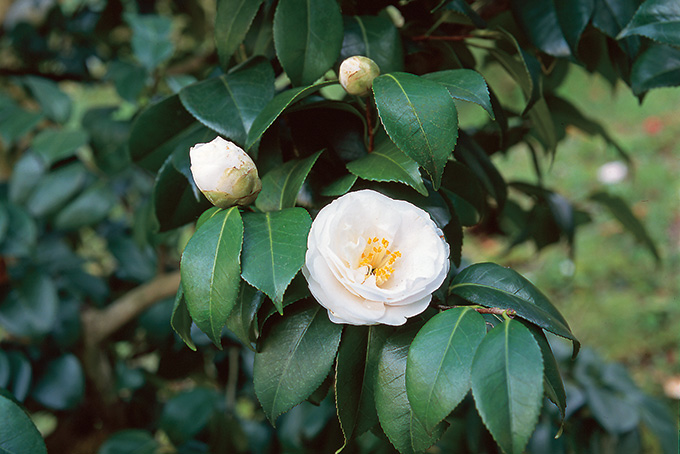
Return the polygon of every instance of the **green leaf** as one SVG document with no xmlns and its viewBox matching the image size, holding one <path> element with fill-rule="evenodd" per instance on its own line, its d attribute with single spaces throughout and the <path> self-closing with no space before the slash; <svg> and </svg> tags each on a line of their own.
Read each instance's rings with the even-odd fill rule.
<svg viewBox="0 0 680 454">
<path fill-rule="evenodd" d="M 633 17 L 640 3 L 639 0 L 594 0 L 595 5 L 591 21 L 594 26 L 611 38 L 616 38 L 626 26 Z M 635 35 L 619 40 L 618 43 L 630 58 L 634 57 L 638 52 L 640 45 L 640 39 Z"/>
<path fill-rule="evenodd" d="M 293 88 L 278 94 L 270 101 L 254 120 L 247 136 L 246 149 L 249 150 L 259 139 L 288 106 L 308 96 L 324 87 L 338 83 L 334 81 L 327 81 L 304 87 Z"/>
<path fill-rule="evenodd" d="M 117 201 L 116 197 L 111 187 L 101 182 L 94 184 L 85 190 L 69 203 L 55 216 L 54 223 L 54 227 L 60 230 L 75 230 L 82 227 L 95 224 L 103 220 L 111 210 Z"/>
<path fill-rule="evenodd" d="M 42 159 L 34 153 L 30 152 L 25 152 L 14 166 L 9 182 L 9 200 L 14 203 L 19 204 L 23 204 L 33 191 L 38 182 L 44 174 L 48 167 Z"/>
<path fill-rule="evenodd" d="M 66 354 L 53 360 L 48 363 L 46 369 L 31 391 L 31 397 L 41 404 L 48 408 L 55 410 L 68 410 L 73 409 L 83 400 L 85 388 L 85 377 L 79 360 L 72 354 Z"/>
<path fill-rule="evenodd" d="M 576 54 L 580 37 L 589 22 L 594 10 L 594 0 L 553 0 L 558 22 L 565 39 L 568 44 L 572 54 Z"/>
<path fill-rule="evenodd" d="M 429 320 L 417 334 L 410 347 L 406 366 L 406 389 L 413 412 L 428 430 L 432 429 L 448 415 L 463 399 L 470 389 L 470 371 L 476 349 L 486 334 L 486 324 L 482 316 L 472 308 L 453 308 L 439 313 Z"/>
<path fill-rule="evenodd" d="M 141 15 L 128 13 L 124 15 L 125 20 L 130 26 L 133 32 L 131 42 L 133 52 L 138 61 L 151 73 L 161 64 L 171 57 L 174 51 L 174 45 L 170 35 L 172 30 L 172 22 L 171 18 L 157 15 Z"/>
<path fill-rule="evenodd" d="M 341 60 L 358 55 L 365 56 L 372 59 L 379 67 L 382 74 L 404 70 L 402 43 L 399 32 L 392 21 L 387 17 L 379 16 L 344 16 L 344 36 L 340 54 Z"/>
<path fill-rule="evenodd" d="M 393 73 L 380 76 L 374 80 L 373 89 L 376 104 L 381 121 L 391 139 L 397 146 L 426 170 L 432 179 L 434 190 L 439 189 L 442 174 L 445 166 L 455 146 L 458 135 L 458 122 L 455 104 L 447 89 L 438 83 L 407 73 Z"/>
<path fill-rule="evenodd" d="M 621 32 L 616 39 L 618 39 L 633 35 L 641 35 L 662 43 L 675 46 L 680 46 L 680 4 L 674 1 L 664 0 L 646 0 L 638 9 L 632 19 Z"/>
<path fill-rule="evenodd" d="M 322 150 L 305 159 L 299 160 L 291 160 L 282 165 L 268 172 L 262 179 L 262 189 L 255 202 L 256 207 L 263 211 L 275 211 L 294 207 L 298 193 L 311 169 L 323 150 Z"/>
<path fill-rule="evenodd" d="M 9 454 L 18 453 L 47 454 L 46 447 L 40 433 L 25 410 L 9 397 L 4 390 L 0 392 L 0 414 L 4 423 L 0 425 L 0 451 Z"/>
<path fill-rule="evenodd" d="M 28 394 L 29 389 L 32 384 L 33 374 L 31 363 L 25 355 L 18 351 L 7 351 L 7 358 L 9 363 L 10 381 L 11 387 L 6 388 L 11 391 L 15 400 L 21 402 L 25 400 Z"/>
<path fill-rule="evenodd" d="M 48 275 L 37 272 L 32 272 L 23 278 L 15 289 L 8 294 L 0 308 L 0 322 L 8 332 L 20 337 L 42 337 L 51 331 L 56 321 L 59 302 L 56 285 Z"/>
<path fill-rule="evenodd" d="M 631 88 L 636 95 L 640 95 L 651 89 L 656 88 L 680 85 L 680 50 L 664 45 L 653 45 L 636 59 L 632 69 L 631 80 Z"/>
<path fill-rule="evenodd" d="M 182 104 L 195 118 L 208 127 L 216 131 L 221 135 L 240 145 L 245 145 L 247 134 L 251 127 L 253 121 L 274 96 L 274 73 L 270 64 L 263 58 L 258 58 L 242 69 L 188 86 L 182 89 L 179 94 Z"/>
<path fill-rule="evenodd" d="M 278 416 L 303 401 L 315 391 L 328 375 L 335 358 L 342 331 L 342 325 L 334 324 L 329 320 L 325 310 L 316 303 L 313 307 L 289 314 L 278 319 L 262 342 L 261 351 L 255 355 L 254 372 L 254 382 L 255 392 L 269 421 L 273 424 Z"/>
<path fill-rule="evenodd" d="M 181 282 L 175 298 L 173 310 L 170 322 L 173 329 L 190 349 L 196 351 L 196 347 L 191 336 L 191 330 L 192 320 L 185 300 L 182 283 Z"/>
<path fill-rule="evenodd" d="M 248 284 L 244 281 L 241 281 L 239 292 L 237 299 L 236 304 L 230 313 L 227 319 L 226 326 L 243 344 L 252 350 L 254 350 L 252 345 L 255 335 L 253 327 L 257 312 L 261 306 L 264 300 L 264 294 Z M 246 238 L 243 243 L 247 243 Z M 247 226 L 246 228 L 246 236 L 247 234 Z"/>
<path fill-rule="evenodd" d="M 286 289 L 304 263 L 307 246 L 307 238 L 312 221 L 305 208 L 289 208 L 283 210 L 264 213 L 246 213 L 243 218 L 244 224 L 244 234 L 242 276 L 247 282 L 267 295 L 273 301 L 279 312 L 283 313 L 283 297 Z"/>
<path fill-rule="evenodd" d="M 204 388 L 195 388 L 177 395 L 168 400 L 163 407 L 159 422 L 159 428 L 164 431 L 175 445 L 180 445 L 196 436 L 208 423 L 216 407 L 219 397 L 216 390 Z"/>
<path fill-rule="evenodd" d="M 131 121 L 118 120 L 115 115 L 117 109 L 112 107 L 89 109 L 82 118 L 82 125 L 90 136 L 90 143 L 94 156 L 95 162 L 98 168 L 109 174 L 115 174 L 122 171 L 130 166 L 130 156 L 127 148 L 131 125 Z"/>
<path fill-rule="evenodd" d="M 563 419 L 565 418 L 566 404 L 567 406 L 566 393 L 558 365 L 549 343 L 543 331 L 534 325 L 526 322 L 525 325 L 530 331 L 540 348 L 544 366 L 544 388 L 546 396 L 557 406 Z"/>
<path fill-rule="evenodd" d="M 189 148 L 197 143 L 210 141 L 215 138 L 215 133 L 194 120 L 193 116 L 184 109 L 178 95 L 172 95 L 144 109 L 133 121 L 130 133 L 129 144 L 130 155 L 133 161 L 150 171 L 156 172 L 171 153 L 177 149 L 182 149 L 188 152 Z"/>
<path fill-rule="evenodd" d="M 569 46 L 566 41 L 559 23 L 554 2 L 549 0 L 512 0 L 511 3 L 513 12 L 518 22 L 534 45 L 546 53 L 558 57 L 569 57 L 571 54 Z"/>
<path fill-rule="evenodd" d="M 68 95 L 61 91 L 56 83 L 48 79 L 34 76 L 24 76 L 22 81 L 28 88 L 33 96 L 39 103 L 43 112 L 51 119 L 58 123 L 66 123 L 71 115 L 72 105 L 71 100 Z"/>
<path fill-rule="evenodd" d="M 0 137 L 5 143 L 7 147 L 12 146 L 15 142 L 23 137 L 31 131 L 41 122 L 44 117 L 43 112 L 34 112 L 28 111 L 20 107 L 12 100 L 3 96 L 0 99 Z"/>
<path fill-rule="evenodd" d="M 381 427 L 394 447 L 402 454 L 409 454 L 422 452 L 429 448 L 442 434 L 445 428 L 443 423 L 432 430 L 428 431 L 419 418 L 414 414 L 407 396 L 405 375 L 407 367 L 407 357 L 410 345 L 415 334 L 416 329 L 406 329 L 388 338 L 382 349 L 378 366 L 378 376 L 375 385 L 375 403 Z"/>
<path fill-rule="evenodd" d="M 349 162 L 346 166 L 349 171 L 355 175 L 365 180 L 389 182 L 393 181 L 402 183 L 412 187 L 419 193 L 427 197 L 428 193 L 419 171 L 418 164 L 409 157 L 403 152 L 390 140 L 386 139 L 371 153 L 362 158 Z"/>
<path fill-rule="evenodd" d="M 4 241 L 0 243 L 0 254 L 4 256 L 13 257 L 24 257 L 30 255 L 37 242 L 38 230 L 36 223 L 32 217 L 23 209 L 19 206 L 11 203 L 5 205 L 8 219 Z"/>
<path fill-rule="evenodd" d="M 73 163 L 56 169 L 40 179 L 31 195 L 26 202 L 26 207 L 31 214 L 37 217 L 41 217 L 57 211 L 81 189 L 86 180 L 88 173 L 84 166 L 79 163 Z"/>
<path fill-rule="evenodd" d="M 187 150 L 178 149 L 168 158 L 158 172 L 153 189 L 153 210 L 159 225 L 159 230 L 162 232 L 176 228 L 193 221 L 205 210 L 212 206 L 196 187 L 192 177 L 188 177 L 187 172 L 190 176 L 190 164 L 189 155 Z"/>
<path fill-rule="evenodd" d="M 338 417 L 345 441 L 343 448 L 347 445 L 348 441 L 360 435 L 378 423 L 378 418 L 375 407 L 374 395 L 375 383 L 380 352 L 385 341 L 392 329 L 385 325 L 361 326 L 348 325 L 345 328 L 338 352 L 336 367 L 335 388 L 336 405 Z"/>
<path fill-rule="evenodd" d="M 503 207 L 507 198 L 507 185 L 502 176 L 482 147 L 464 132 L 461 132 L 459 144 L 454 153 L 455 158 L 467 166 L 475 175 L 484 188 L 496 201 L 499 207 Z M 473 200 L 469 196 L 468 200 Z"/>
<path fill-rule="evenodd" d="M 535 428 L 542 404 L 543 396 L 543 365 L 540 348 L 527 328 L 515 320 L 509 320 L 493 328 L 484 338 L 478 348 L 472 364 L 472 391 L 479 414 L 495 440 L 506 454 L 521 454 Z"/>
<path fill-rule="evenodd" d="M 350 191 L 352 187 L 356 182 L 358 178 L 356 175 L 350 174 L 344 176 L 339 178 L 327 186 L 323 188 L 320 192 L 321 195 L 327 197 L 335 197 L 343 195 Z"/>
<path fill-rule="evenodd" d="M 443 176 L 441 193 L 447 197 L 452 203 L 455 212 L 463 226 L 471 226 L 477 224 L 480 220 L 485 210 L 485 203 L 484 192 L 478 179 L 469 167 L 459 162 L 452 162 L 447 165 Z"/>
<path fill-rule="evenodd" d="M 277 57 L 293 84 L 298 86 L 311 84 L 323 75 L 335 62 L 339 55 L 343 38 L 343 25 L 339 6 L 335 0 L 316 0 L 312 2 L 303 0 L 280 0 L 275 12 L 273 25 L 274 41 Z"/>
<path fill-rule="evenodd" d="M 637 240 L 646 246 L 659 263 L 661 259 L 654 241 L 649 235 L 643 224 L 637 218 L 624 200 L 620 197 L 603 192 L 598 192 L 591 195 L 590 199 L 606 207 L 625 229 L 632 233 Z"/>
<path fill-rule="evenodd" d="M 488 88 L 486 82 L 481 74 L 476 71 L 468 69 L 455 69 L 451 70 L 441 71 L 425 74 L 423 78 L 436 82 L 446 87 L 450 94 L 453 98 L 475 103 L 481 106 L 493 120 L 495 118 L 490 99 Z"/>
<path fill-rule="evenodd" d="M 159 444 L 149 432 L 137 429 L 127 429 L 116 433 L 106 440 L 101 446 L 96 454 L 126 454 L 130 453 L 139 454 L 155 454 L 158 452 Z"/>
<path fill-rule="evenodd" d="M 545 295 L 530 282 L 514 270 L 492 263 L 479 263 L 468 267 L 459 273 L 450 284 L 449 293 L 457 295 L 466 300 L 483 306 L 514 310 L 518 316 L 533 323 L 538 326 L 574 342 L 574 355 L 581 346 L 572 333 L 566 321 Z"/>
<path fill-rule="evenodd" d="M 263 0 L 218 0 L 215 19 L 215 43 L 222 68 L 226 69 L 232 56 L 243 41 Z"/>
<path fill-rule="evenodd" d="M 114 60 L 108 66 L 108 70 L 106 76 L 106 80 L 112 80 L 116 88 L 117 93 L 125 100 L 135 104 L 142 91 L 151 80 L 146 68 L 136 63 Z"/>
<path fill-rule="evenodd" d="M 217 346 L 221 349 L 221 332 L 232 309 L 236 303 L 240 282 L 240 254 L 243 241 L 243 223 L 237 207 L 233 207 L 217 213 L 202 225 L 190 239 L 182 255 L 180 270 L 183 289 L 189 313 L 194 322 L 213 342 Z"/>
</svg>

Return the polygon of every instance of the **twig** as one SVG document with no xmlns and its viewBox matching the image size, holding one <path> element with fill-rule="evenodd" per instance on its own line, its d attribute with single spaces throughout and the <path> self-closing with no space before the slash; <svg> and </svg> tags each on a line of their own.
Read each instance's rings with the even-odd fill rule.
<svg viewBox="0 0 680 454">
<path fill-rule="evenodd" d="M 484 314 L 504 315 L 504 314 L 511 318 L 512 318 L 516 315 L 516 311 L 512 309 L 505 309 L 493 307 L 473 307 L 473 309 L 479 313 Z M 436 305 L 437 308 L 441 310 L 446 310 L 451 309 L 457 307 L 472 307 L 470 306 L 454 306 L 440 305 Z"/>
</svg>

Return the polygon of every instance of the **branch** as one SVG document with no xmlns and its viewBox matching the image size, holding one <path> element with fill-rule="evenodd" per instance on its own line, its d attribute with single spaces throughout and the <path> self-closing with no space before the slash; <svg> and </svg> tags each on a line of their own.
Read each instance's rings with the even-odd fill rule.
<svg viewBox="0 0 680 454">
<path fill-rule="evenodd" d="M 506 315 L 511 318 L 512 318 L 516 315 L 516 311 L 512 309 L 504 309 L 493 307 L 473 307 L 474 310 L 481 314 L 492 314 L 501 316 Z M 457 307 L 471 307 L 469 306 L 457 306 L 437 305 L 436 307 L 441 310 L 445 310 L 450 309 Z"/>
</svg>

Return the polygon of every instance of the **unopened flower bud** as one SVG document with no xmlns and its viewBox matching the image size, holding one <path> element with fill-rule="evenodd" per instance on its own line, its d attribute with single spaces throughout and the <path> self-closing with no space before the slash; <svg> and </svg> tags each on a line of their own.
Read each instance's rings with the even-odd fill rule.
<svg viewBox="0 0 680 454">
<path fill-rule="evenodd" d="M 369 58 L 361 56 L 354 56 L 346 59 L 342 62 L 339 71 L 339 81 L 343 88 L 350 94 L 362 96 L 366 95 L 371 89 L 373 81 L 381 72 L 377 64 Z"/>
<path fill-rule="evenodd" d="M 212 204 L 221 208 L 226 208 L 236 205 L 249 205 L 255 200 L 262 187 L 256 166 L 250 156 L 235 144 L 217 136 L 212 142 L 195 144 L 190 150 L 191 170 L 195 183 Z"/>
</svg>

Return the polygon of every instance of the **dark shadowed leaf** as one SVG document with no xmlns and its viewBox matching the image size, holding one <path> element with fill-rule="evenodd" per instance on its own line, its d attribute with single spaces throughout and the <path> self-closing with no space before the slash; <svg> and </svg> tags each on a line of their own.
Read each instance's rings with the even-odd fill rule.
<svg viewBox="0 0 680 454">
<path fill-rule="evenodd" d="M 653 45 L 638 57 L 633 66 L 631 77 L 631 86 L 635 95 L 640 95 L 651 89 L 656 88 L 680 85 L 680 50 L 675 48 L 663 45 Z"/>
<path fill-rule="evenodd" d="M 191 330 L 192 320 L 187 307 L 182 285 L 180 284 L 175 299 L 173 310 L 170 322 L 173 329 L 190 349 L 196 351 L 196 347 L 191 336 Z"/>
<path fill-rule="evenodd" d="M 274 211 L 294 207 L 298 193 L 311 169 L 323 150 L 322 150 L 305 159 L 299 160 L 290 160 L 283 165 L 268 172 L 262 179 L 262 189 L 255 202 L 256 207 L 263 211 Z"/>
<path fill-rule="evenodd" d="M 55 228 L 62 230 L 75 230 L 82 227 L 95 224 L 106 218 L 118 200 L 111 187 L 101 182 L 97 182 L 85 190 L 69 203 L 55 216 L 54 223 Z"/>
<path fill-rule="evenodd" d="M 173 397 L 166 402 L 161 413 L 159 423 L 160 428 L 164 431 L 175 444 L 179 445 L 196 436 L 208 423 L 214 411 L 219 398 L 219 395 L 216 390 L 204 388 L 196 388 L 191 390 L 183 392 Z"/>
<path fill-rule="evenodd" d="M 244 281 L 241 281 L 239 292 L 236 303 L 234 307 L 227 318 L 226 327 L 247 347 L 253 350 L 252 342 L 254 341 L 254 331 L 253 326 L 257 312 L 261 306 L 264 300 L 264 294 Z M 248 242 L 244 238 L 244 243 Z"/>
<path fill-rule="evenodd" d="M 46 454 L 47 452 L 44 442 L 40 433 L 25 410 L 17 403 L 12 398 L 5 390 L 0 390 L 0 412 L 3 422 L 0 426 L 0 451 L 9 454 L 17 453 Z"/>
<path fill-rule="evenodd" d="M 553 0 L 558 23 L 571 50 L 572 54 L 576 54 L 580 37 L 591 18 L 594 8 L 594 0 Z"/>
<path fill-rule="evenodd" d="M 37 272 L 33 272 L 24 277 L 21 281 L 8 295 L 0 306 L 0 322 L 7 331 L 17 336 L 24 337 L 41 337 L 51 331 L 56 320 L 59 301 L 56 287 L 53 281 L 48 275 Z"/>
<path fill-rule="evenodd" d="M 344 21 L 344 36 L 342 44 L 341 55 L 341 60 L 358 55 L 365 56 L 372 59 L 379 67 L 382 74 L 403 70 L 403 55 L 401 39 L 398 30 L 389 18 L 381 16 L 345 16 Z"/>
<path fill-rule="evenodd" d="M 215 19 L 215 42 L 222 68 L 227 68 L 229 61 L 236 50 L 243 41 L 263 0 L 218 0 Z"/>
<path fill-rule="evenodd" d="M 73 354 L 66 354 L 53 360 L 48 363 L 46 369 L 33 388 L 30 395 L 38 402 L 46 407 L 56 410 L 67 410 L 75 408 L 83 399 L 85 388 L 85 377 L 79 360 Z"/>
<path fill-rule="evenodd" d="M 128 429 L 116 433 L 106 440 L 98 450 L 97 454 L 125 454 L 129 453 L 140 454 L 155 454 L 159 448 L 159 444 L 154 438 L 152 434 L 144 430 L 132 429 Z"/>
</svg>

